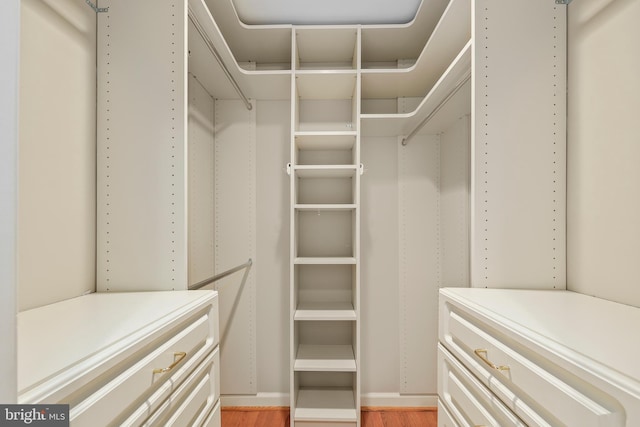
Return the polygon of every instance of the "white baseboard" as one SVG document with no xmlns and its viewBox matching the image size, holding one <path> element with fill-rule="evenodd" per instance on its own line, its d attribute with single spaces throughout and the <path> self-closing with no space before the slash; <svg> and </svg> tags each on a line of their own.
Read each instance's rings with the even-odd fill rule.
<svg viewBox="0 0 640 427">
<path fill-rule="evenodd" d="M 366 393 L 361 395 L 361 406 L 376 407 L 437 407 L 437 395 L 405 395 L 398 393 Z"/>
<path fill-rule="evenodd" d="M 404 395 L 397 393 L 368 393 L 361 396 L 361 406 L 376 407 L 437 407 L 437 395 Z M 221 395 L 221 407 L 271 407 L 275 406 L 290 407 L 289 393 L 259 393 L 255 395 Z"/>
<path fill-rule="evenodd" d="M 255 395 L 221 395 L 221 407 L 274 407 L 272 406 L 281 407 L 279 406 L 290 407 L 290 399 L 288 393 L 272 393 L 262 392 Z"/>
</svg>

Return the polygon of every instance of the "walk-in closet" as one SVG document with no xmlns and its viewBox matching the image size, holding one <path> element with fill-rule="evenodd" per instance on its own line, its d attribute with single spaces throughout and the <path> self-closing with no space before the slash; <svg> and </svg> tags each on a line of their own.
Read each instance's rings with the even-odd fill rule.
<svg viewBox="0 0 640 427">
<path fill-rule="evenodd" d="M 73 426 L 224 426 L 224 410 L 272 408 L 288 411 L 289 427 L 368 427 L 361 411 L 437 411 L 437 426 L 634 426 L 640 423 L 640 373 L 634 359 L 640 347 L 632 332 L 640 325 L 637 258 L 640 254 L 640 178 L 636 165 L 640 150 L 635 117 L 640 110 L 640 87 L 637 80 L 640 3 L 635 0 L 418 0 L 377 7 L 364 1 L 337 7 L 333 3 L 308 5 L 253 4 L 245 0 L 7 0 L 0 5 L 0 176 L 0 325 L 0 403 L 40 409 L 57 404 Z"/>
</svg>

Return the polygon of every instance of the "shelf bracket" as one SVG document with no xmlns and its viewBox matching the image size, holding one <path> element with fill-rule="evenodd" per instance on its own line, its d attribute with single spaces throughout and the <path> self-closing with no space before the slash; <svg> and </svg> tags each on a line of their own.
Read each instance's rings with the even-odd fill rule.
<svg viewBox="0 0 640 427">
<path fill-rule="evenodd" d="M 568 5 L 570 4 L 572 0 L 555 0 L 555 3 L 558 4 Z"/>
<path fill-rule="evenodd" d="M 109 8 L 109 7 L 104 8 L 100 8 L 95 5 L 89 0 L 85 0 L 88 5 L 97 13 L 108 12 Z"/>
<path fill-rule="evenodd" d="M 291 163 L 287 163 L 286 167 L 286 171 L 288 175 L 291 175 L 291 167 L 292 167 Z"/>
</svg>

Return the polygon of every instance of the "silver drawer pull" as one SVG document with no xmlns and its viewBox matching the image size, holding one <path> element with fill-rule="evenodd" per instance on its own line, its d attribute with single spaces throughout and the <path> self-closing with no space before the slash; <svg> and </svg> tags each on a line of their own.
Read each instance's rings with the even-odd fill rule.
<svg viewBox="0 0 640 427">
<path fill-rule="evenodd" d="M 185 358 L 187 354 L 186 352 L 177 352 L 175 353 L 174 354 L 174 362 L 169 366 L 165 368 L 158 368 L 153 370 L 153 374 L 159 374 L 169 372 Z"/>
<path fill-rule="evenodd" d="M 484 349 L 475 349 L 474 352 L 483 362 L 491 368 L 495 370 L 504 371 L 509 371 L 511 367 L 507 366 L 502 366 L 504 365 L 499 366 L 492 363 L 488 358 L 488 350 Z"/>
</svg>

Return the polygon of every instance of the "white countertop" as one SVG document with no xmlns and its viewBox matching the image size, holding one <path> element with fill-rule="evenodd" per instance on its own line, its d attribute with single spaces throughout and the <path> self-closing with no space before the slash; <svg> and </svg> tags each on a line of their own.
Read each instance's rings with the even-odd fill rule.
<svg viewBox="0 0 640 427">
<path fill-rule="evenodd" d="M 215 297 L 216 291 L 169 291 L 161 292 L 99 293 L 94 293 L 38 308 L 18 313 L 18 387 L 19 395 L 52 377 L 96 356 L 107 349 L 109 354 L 101 355 L 93 363 L 104 357 L 114 354 L 148 335 L 169 317 L 177 317 L 195 306 L 205 303 Z"/>
<path fill-rule="evenodd" d="M 631 381 L 625 381 L 636 390 L 640 390 L 640 308 L 613 302 L 586 295 L 564 290 L 518 290 L 471 288 L 444 288 L 442 294 L 476 312 L 491 312 L 503 324 L 523 336 L 532 338 L 537 342 L 549 343 L 556 351 L 560 351 L 563 357 L 588 359 L 612 373 L 617 372 Z"/>
</svg>

